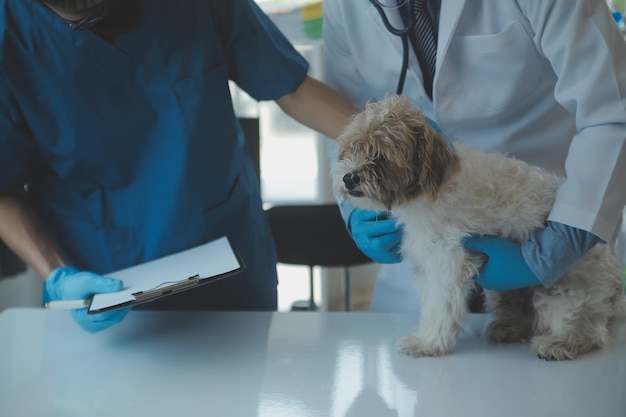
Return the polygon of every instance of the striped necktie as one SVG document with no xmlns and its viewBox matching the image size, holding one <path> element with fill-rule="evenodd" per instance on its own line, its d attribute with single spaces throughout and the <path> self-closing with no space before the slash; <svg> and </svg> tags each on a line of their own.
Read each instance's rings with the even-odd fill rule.
<svg viewBox="0 0 626 417">
<path fill-rule="evenodd" d="M 426 0 L 414 0 L 412 13 L 414 17 L 413 45 L 423 74 L 424 87 L 428 95 L 432 98 L 432 89 L 435 70 L 437 47 L 437 34 L 429 15 L 426 5 Z"/>
</svg>

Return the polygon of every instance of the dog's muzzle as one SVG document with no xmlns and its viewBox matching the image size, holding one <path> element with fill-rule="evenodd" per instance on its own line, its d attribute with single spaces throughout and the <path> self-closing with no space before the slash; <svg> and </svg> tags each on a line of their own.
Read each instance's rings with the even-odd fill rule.
<svg viewBox="0 0 626 417">
<path fill-rule="evenodd" d="M 361 180 L 358 174 L 350 172 L 344 175 L 342 179 L 346 188 L 351 196 L 360 197 L 364 195 L 363 192 L 356 190 L 356 187 L 360 184 Z"/>
</svg>

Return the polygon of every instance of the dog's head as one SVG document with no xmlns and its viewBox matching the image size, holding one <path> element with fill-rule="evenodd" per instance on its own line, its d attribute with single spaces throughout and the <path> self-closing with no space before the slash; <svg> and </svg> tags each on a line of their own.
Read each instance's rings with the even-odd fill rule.
<svg viewBox="0 0 626 417">
<path fill-rule="evenodd" d="M 410 201 L 423 197 L 435 202 L 442 186 L 460 170 L 460 162 L 445 137 L 434 129 L 419 109 L 412 107 L 407 97 L 392 95 L 379 102 L 369 103 L 363 112 L 356 114 L 337 140 L 339 150 L 337 163 L 332 172 L 335 193 L 339 196 L 349 198 L 355 206 L 379 210 L 387 210 L 404 205 Z"/>
</svg>

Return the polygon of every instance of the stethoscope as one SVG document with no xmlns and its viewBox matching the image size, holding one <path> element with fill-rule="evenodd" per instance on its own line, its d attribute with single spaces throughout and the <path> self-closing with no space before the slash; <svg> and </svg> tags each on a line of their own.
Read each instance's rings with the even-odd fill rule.
<svg viewBox="0 0 626 417">
<path fill-rule="evenodd" d="M 400 95 L 402 93 L 408 69 L 409 53 L 409 34 L 414 24 L 414 20 L 413 13 L 407 13 L 407 22 L 406 27 L 400 29 L 393 26 L 388 19 L 384 10 L 385 8 L 392 9 L 399 9 L 407 4 L 410 6 L 408 10 L 413 10 L 413 0 L 404 0 L 395 6 L 385 6 L 378 0 L 370 0 L 370 2 L 376 9 L 380 15 L 386 29 L 392 34 L 400 37 L 402 41 L 403 53 L 402 65 L 397 87 L 396 90 L 396 94 Z"/>
</svg>

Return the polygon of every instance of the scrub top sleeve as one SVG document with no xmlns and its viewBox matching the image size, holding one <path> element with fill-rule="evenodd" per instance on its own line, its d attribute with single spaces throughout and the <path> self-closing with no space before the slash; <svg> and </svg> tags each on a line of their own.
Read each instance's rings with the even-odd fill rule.
<svg viewBox="0 0 626 417">
<path fill-rule="evenodd" d="M 37 159 L 37 153 L 34 141 L 29 132 L 28 126 L 23 118 L 15 100 L 10 93 L 4 74 L 0 70 L 0 168 L 0 193 L 7 192 L 22 186 L 28 182 L 35 168 Z"/>
<path fill-rule="evenodd" d="M 221 22 L 215 22 L 228 32 L 226 50 L 230 78 L 247 93 L 257 100 L 274 100 L 292 91 L 300 85 L 306 76 L 309 65 L 263 11 L 251 0 L 232 0 L 228 18 Z"/>
</svg>

